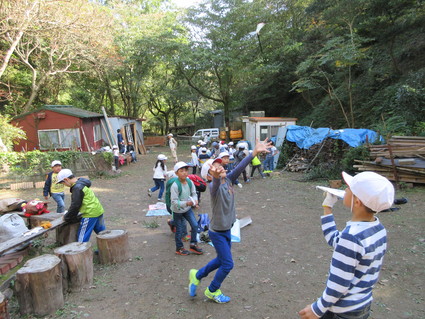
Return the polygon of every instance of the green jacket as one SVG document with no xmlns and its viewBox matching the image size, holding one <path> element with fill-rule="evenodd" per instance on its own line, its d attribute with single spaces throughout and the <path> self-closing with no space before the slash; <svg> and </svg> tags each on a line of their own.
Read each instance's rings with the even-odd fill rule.
<svg viewBox="0 0 425 319">
<path fill-rule="evenodd" d="M 87 218 L 98 217 L 104 213 L 104 210 L 98 199 L 90 188 L 91 184 L 90 180 L 83 178 L 79 178 L 75 184 L 70 188 L 71 194 L 71 204 L 69 209 L 65 216 L 65 221 L 75 221 L 77 218 L 79 212 L 81 212 L 83 218 Z"/>
</svg>

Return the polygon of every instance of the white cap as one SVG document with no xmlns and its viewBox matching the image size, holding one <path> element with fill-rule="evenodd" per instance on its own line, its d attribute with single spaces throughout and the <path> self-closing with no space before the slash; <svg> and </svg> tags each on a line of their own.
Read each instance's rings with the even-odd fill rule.
<svg viewBox="0 0 425 319">
<path fill-rule="evenodd" d="M 113 145 L 112 148 L 113 149 L 118 149 L 117 145 Z"/>
<path fill-rule="evenodd" d="M 197 140 L 199 141 L 196 143 L 201 144 L 203 143 L 203 140 Z"/>
<path fill-rule="evenodd" d="M 157 157 L 158 160 L 167 160 L 167 157 L 163 154 L 159 154 Z"/>
<path fill-rule="evenodd" d="M 352 192 L 363 204 L 375 212 L 379 212 L 388 209 L 393 205 L 394 199 L 394 187 L 388 179 L 376 173 L 367 171 L 358 174 L 353 177 L 342 171 L 342 176 Z"/>
<path fill-rule="evenodd" d="M 220 159 L 227 156 L 228 157 L 230 157 L 230 154 L 226 151 L 222 152 L 218 155 L 219 160 Z"/>
<path fill-rule="evenodd" d="M 62 163 L 58 160 L 54 160 L 53 162 L 52 160 L 51 167 L 53 167 L 57 165 L 61 165 L 62 167 Z"/>
<path fill-rule="evenodd" d="M 170 132 L 167 136 L 173 137 L 173 134 L 171 133 Z"/>
<path fill-rule="evenodd" d="M 234 145 L 234 144 L 231 140 L 228 144 L 229 146 Z"/>
<path fill-rule="evenodd" d="M 194 145 L 192 145 L 191 148 L 191 150 L 195 150 L 198 148 Z"/>
<path fill-rule="evenodd" d="M 202 152 L 207 152 L 207 148 L 203 147 L 201 147 L 200 150 Z"/>
<path fill-rule="evenodd" d="M 63 181 L 65 177 L 66 178 L 67 178 L 73 175 L 72 171 L 69 169 L 63 169 L 58 173 L 57 178 L 57 182 L 55 183 L 59 183 Z"/>
<path fill-rule="evenodd" d="M 245 144 L 241 143 L 243 144 L 239 144 L 236 146 L 240 149 L 245 149 L 246 148 Z"/>
<path fill-rule="evenodd" d="M 177 163 L 176 163 L 174 167 L 174 172 L 176 172 L 180 169 L 184 167 L 190 167 L 190 165 L 182 161 Z"/>
<path fill-rule="evenodd" d="M 202 142 L 201 141 L 200 145 L 203 146 L 207 144 L 208 143 Z"/>
<path fill-rule="evenodd" d="M 220 163 L 223 161 L 219 158 L 215 158 L 217 159 L 208 159 L 203 165 L 201 171 L 201 177 L 206 180 L 207 178 L 208 172 L 210 168 L 210 167 L 214 162 L 218 162 Z"/>
</svg>

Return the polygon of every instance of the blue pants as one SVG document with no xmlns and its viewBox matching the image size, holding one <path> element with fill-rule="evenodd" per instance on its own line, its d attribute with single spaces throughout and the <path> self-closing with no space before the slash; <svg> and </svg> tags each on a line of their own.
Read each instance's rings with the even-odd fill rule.
<svg viewBox="0 0 425 319">
<path fill-rule="evenodd" d="M 185 218 L 189 223 L 191 227 L 191 240 L 190 245 L 197 245 L 197 231 L 198 225 L 193 212 L 191 208 L 187 212 L 183 213 L 173 213 L 173 222 L 176 227 L 175 239 L 176 245 L 176 250 L 178 250 L 184 246 L 182 240 L 182 236 L 183 238 L 186 231 L 186 223 L 184 223 Z"/>
<path fill-rule="evenodd" d="M 263 163 L 265 170 L 273 171 L 274 169 L 274 157 L 266 157 L 266 158 Z"/>
<path fill-rule="evenodd" d="M 80 242 L 88 242 L 90 239 L 91 234 L 93 230 L 94 230 L 96 234 L 106 229 L 104 222 L 103 214 L 98 217 L 86 218 L 82 218 L 80 222 L 80 224 L 77 235 L 77 241 Z"/>
<path fill-rule="evenodd" d="M 133 162 L 137 162 L 136 153 L 133 151 L 131 152 L 130 153 L 132 157 L 132 160 Z"/>
<path fill-rule="evenodd" d="M 160 190 L 159 193 L 158 199 L 162 199 L 162 197 L 164 190 L 164 180 L 162 179 L 158 179 L 154 178 L 155 186 L 150 189 L 152 193 L 159 189 Z"/>
<path fill-rule="evenodd" d="M 65 205 L 64 201 L 65 195 L 62 191 L 62 193 L 53 193 L 51 194 L 52 198 L 56 201 L 57 205 L 57 213 L 63 213 L 65 210 Z"/>
<path fill-rule="evenodd" d="M 325 319 L 366 319 L 369 317 L 371 304 L 369 303 L 368 305 L 363 308 L 349 312 L 345 313 L 335 313 L 328 311 L 320 318 Z"/>
<path fill-rule="evenodd" d="M 208 233 L 211 240 L 217 253 L 217 257 L 209 262 L 206 266 L 198 270 L 196 276 L 198 280 L 208 276 L 209 273 L 217 269 L 217 271 L 209 287 L 210 292 L 214 292 L 219 289 L 223 281 L 233 268 L 234 265 L 231 252 L 231 232 L 230 230 L 223 232 L 215 232 L 210 230 Z"/>
</svg>

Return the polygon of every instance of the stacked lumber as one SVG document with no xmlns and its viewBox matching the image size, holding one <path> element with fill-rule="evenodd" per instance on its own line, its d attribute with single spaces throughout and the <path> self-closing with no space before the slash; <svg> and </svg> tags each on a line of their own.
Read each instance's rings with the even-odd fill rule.
<svg viewBox="0 0 425 319">
<path fill-rule="evenodd" d="M 391 158 L 390 152 L 390 148 L 394 158 L 402 158 L 417 157 L 425 159 L 425 137 L 401 136 L 395 136 L 389 139 L 387 144 L 383 145 L 371 145 L 369 146 L 371 158 L 383 157 L 387 158 Z"/>
<path fill-rule="evenodd" d="M 370 156 L 373 161 L 355 161 L 361 165 L 354 165 L 354 167 L 361 171 L 374 171 L 386 177 L 390 180 L 398 182 L 404 182 L 425 184 L 425 137 L 399 136 L 395 136 L 389 140 L 387 145 L 369 145 Z"/>
</svg>

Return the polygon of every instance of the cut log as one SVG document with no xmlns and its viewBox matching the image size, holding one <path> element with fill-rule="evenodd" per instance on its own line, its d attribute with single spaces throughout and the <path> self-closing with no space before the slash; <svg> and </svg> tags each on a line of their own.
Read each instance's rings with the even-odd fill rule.
<svg viewBox="0 0 425 319">
<path fill-rule="evenodd" d="M 77 240 L 77 236 L 78 230 L 80 223 L 76 222 L 78 223 L 69 223 L 59 227 L 56 230 L 56 242 L 60 245 L 64 245 L 78 241 Z"/>
<path fill-rule="evenodd" d="M 29 217 L 30 224 L 31 228 L 34 228 L 40 226 L 43 221 L 51 221 L 55 220 L 59 218 L 62 218 L 64 214 L 56 213 L 47 213 L 45 214 L 37 215 L 33 215 Z"/>
<path fill-rule="evenodd" d="M 92 246 L 90 242 L 78 243 L 80 242 L 74 242 L 55 249 L 54 252 L 62 261 L 62 269 L 63 285 L 64 291 L 78 292 L 93 284 L 93 253 L 91 248 Z"/>
<path fill-rule="evenodd" d="M 7 304 L 8 306 L 8 301 L 6 297 L 0 292 L 0 319 L 10 319 L 9 312 L 8 314 L 8 309 Z"/>
<path fill-rule="evenodd" d="M 97 244 L 99 252 L 99 260 L 101 264 L 119 263 L 127 261 L 129 258 L 129 247 L 128 234 L 126 230 L 107 230 L 100 232 L 97 236 Z"/>
<path fill-rule="evenodd" d="M 64 305 L 64 300 L 62 282 L 61 261 L 59 257 L 50 254 L 46 254 L 32 259 L 26 262 L 24 266 L 16 272 L 15 290 L 21 314 L 33 314 L 41 316 L 52 314 Z"/>
</svg>

